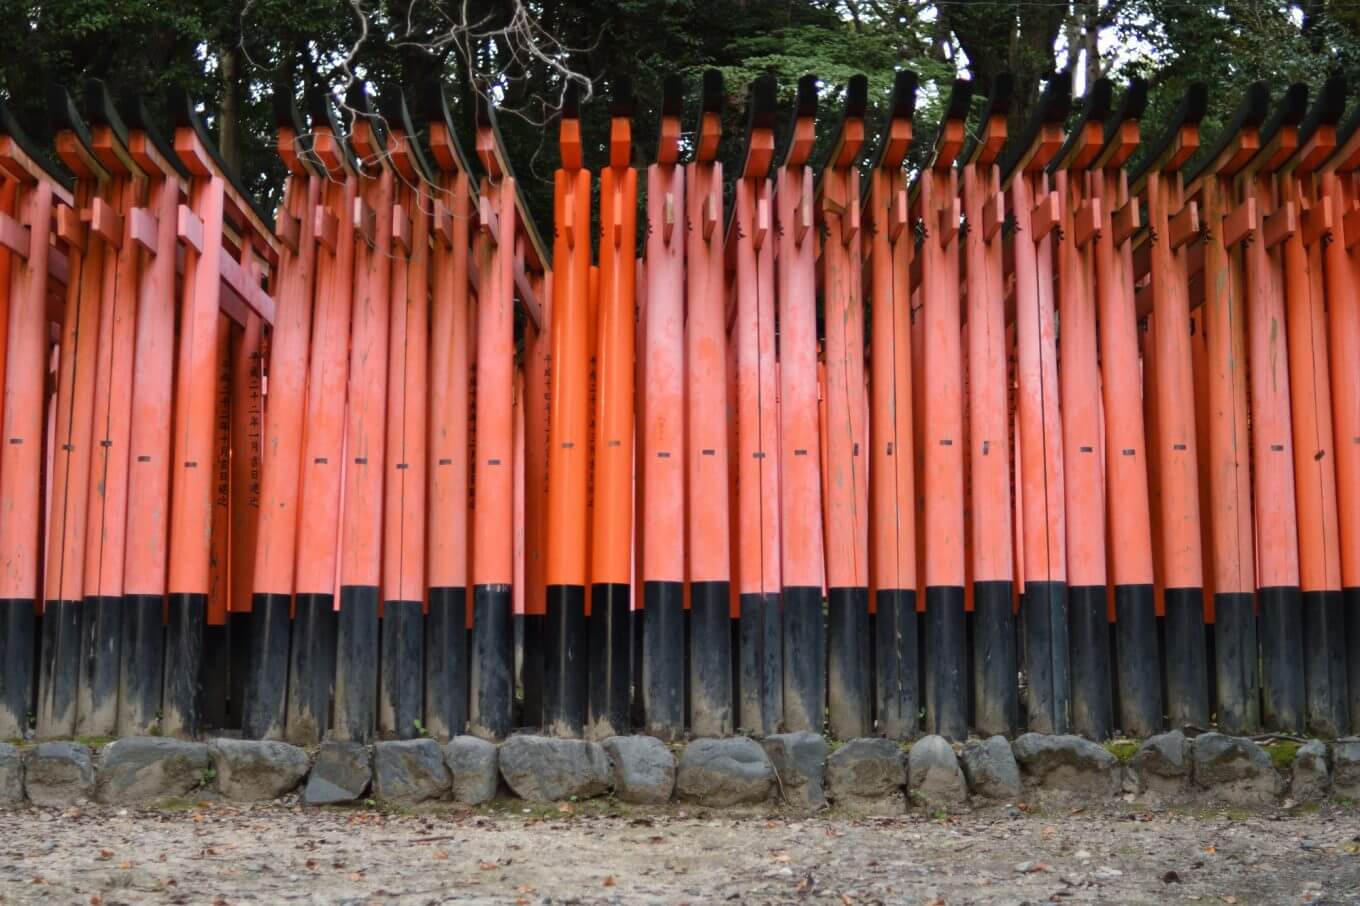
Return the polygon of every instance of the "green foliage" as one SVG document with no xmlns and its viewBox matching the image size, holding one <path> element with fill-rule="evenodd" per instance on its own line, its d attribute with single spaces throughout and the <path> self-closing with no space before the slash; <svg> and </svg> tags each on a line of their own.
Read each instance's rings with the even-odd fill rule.
<svg viewBox="0 0 1360 906">
<path fill-rule="evenodd" d="M 1121 764 L 1126 764 L 1130 761 L 1140 748 L 1140 743 L 1135 740 L 1108 740 L 1103 744 L 1107 751 L 1114 755 Z"/>
<path fill-rule="evenodd" d="M 1277 771 L 1287 773 L 1291 771 L 1299 749 L 1303 744 L 1287 740 L 1278 740 L 1261 746 L 1270 757 L 1273 765 Z"/>
</svg>

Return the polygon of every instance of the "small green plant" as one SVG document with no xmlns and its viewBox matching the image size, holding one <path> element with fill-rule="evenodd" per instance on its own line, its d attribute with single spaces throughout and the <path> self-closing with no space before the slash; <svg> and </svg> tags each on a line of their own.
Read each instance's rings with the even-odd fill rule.
<svg viewBox="0 0 1360 906">
<path fill-rule="evenodd" d="M 377 804 L 376 800 L 372 798 L 368 798 L 364 800 L 364 806 L 368 808 L 376 808 Z"/>
<path fill-rule="evenodd" d="M 217 771 L 213 767 L 208 767 L 203 770 L 200 775 L 201 785 L 206 787 L 216 779 L 218 775 Z"/>
<path fill-rule="evenodd" d="M 413 727 L 417 736 L 418 737 L 425 738 L 429 736 L 428 730 L 420 719 L 418 718 L 413 720 Z"/>
<path fill-rule="evenodd" d="M 1104 743 L 1104 747 L 1122 764 L 1127 764 L 1134 756 L 1140 747 L 1140 743 L 1135 740 L 1110 740 Z"/>
<path fill-rule="evenodd" d="M 1273 765 L 1277 771 L 1287 772 L 1291 771 L 1298 751 L 1301 747 L 1301 743 L 1287 740 L 1278 740 L 1266 744 L 1262 747 L 1270 757 Z"/>
</svg>

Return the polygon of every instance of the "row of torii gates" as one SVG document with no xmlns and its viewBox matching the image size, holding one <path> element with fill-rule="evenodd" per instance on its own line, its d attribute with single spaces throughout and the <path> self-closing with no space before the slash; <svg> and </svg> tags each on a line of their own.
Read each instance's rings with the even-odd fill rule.
<svg viewBox="0 0 1360 906">
<path fill-rule="evenodd" d="M 917 77 L 901 71 L 881 122 L 868 123 L 866 79 L 850 80 L 828 154 L 814 163 L 818 81 L 804 78 L 782 129 L 773 79 L 753 83 L 741 168 L 725 175 L 718 159 L 725 88 L 711 71 L 689 115 L 681 81 L 666 81 L 655 160 L 646 166 L 643 231 L 627 89 L 612 99 L 608 159 L 588 168 L 575 94 L 561 115 L 551 249 L 536 230 L 486 101 L 457 125 L 441 88 L 349 95 L 340 117 L 329 95 L 275 99 L 286 188 L 273 218 L 253 204 L 184 96 L 163 133 L 139 101 L 116 104 L 100 82 L 52 99 L 57 164 L 0 109 L 0 737 L 201 732 L 210 726 L 299 741 L 471 733 L 500 738 L 520 725 L 594 736 L 639 730 L 667 737 L 824 728 L 836 736 L 1048 732 L 1151 734 L 1169 724 L 1341 734 L 1360 726 L 1360 114 L 1343 121 L 1347 86 L 1252 87 L 1211 148 L 1200 146 L 1206 89 L 1193 85 L 1161 135 L 1144 146 L 1138 130 L 1148 86 L 1097 81 L 1074 112 L 1068 74 L 1051 79 L 1023 133 L 1007 134 L 1012 81 L 998 77 L 975 118 L 970 81 L 956 81 L 918 173 L 908 173 Z"/>
</svg>

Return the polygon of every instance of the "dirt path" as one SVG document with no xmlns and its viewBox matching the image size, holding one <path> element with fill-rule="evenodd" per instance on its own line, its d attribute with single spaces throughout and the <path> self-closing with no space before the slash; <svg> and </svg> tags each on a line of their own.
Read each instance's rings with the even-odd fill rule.
<svg viewBox="0 0 1360 906">
<path fill-rule="evenodd" d="M 278 805 L 247 810 L 203 802 L 178 811 L 146 812 L 102 808 L 0 812 L 0 903 L 337 903 L 660 903 L 769 902 L 960 904 L 1084 903 L 1159 904 L 1189 901 L 1210 904 L 1360 903 L 1360 808 L 1330 808 L 1304 815 L 1212 811 L 1187 814 L 1111 810 L 1101 814 L 993 809 L 940 819 L 914 816 L 890 819 L 804 818 L 777 813 L 735 817 L 689 810 L 632 814 L 609 804 L 544 811 L 506 805 L 489 811 L 386 814 L 366 809 L 318 811 Z"/>
</svg>

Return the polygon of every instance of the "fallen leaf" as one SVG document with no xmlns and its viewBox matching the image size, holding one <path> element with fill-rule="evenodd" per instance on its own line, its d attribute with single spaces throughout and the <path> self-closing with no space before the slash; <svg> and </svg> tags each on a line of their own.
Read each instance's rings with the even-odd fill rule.
<svg viewBox="0 0 1360 906">
<path fill-rule="evenodd" d="M 98 861 L 108 861 L 113 857 L 114 853 L 112 850 L 100 849 L 98 856 Z"/>
<path fill-rule="evenodd" d="M 103 902 L 101 894 L 95 893 L 89 899 L 89 906 L 102 906 Z"/>
<path fill-rule="evenodd" d="M 348 878 L 350 881 L 355 882 L 362 881 L 364 877 L 362 872 L 354 872 L 349 875 Z"/>
<path fill-rule="evenodd" d="M 609 875 L 604 878 L 603 882 L 603 886 L 609 887 L 615 886 L 615 880 L 613 875 Z"/>
<path fill-rule="evenodd" d="M 787 852 L 777 852 L 772 857 L 774 861 L 782 863 L 787 863 L 791 861 L 791 858 Z"/>
<path fill-rule="evenodd" d="M 1161 876 L 1162 882 L 1168 884 L 1181 882 L 1181 879 L 1177 871 L 1169 870 Z"/>
<path fill-rule="evenodd" d="M 1207 854 L 1212 855 L 1216 853 L 1216 847 L 1212 845 L 1207 846 L 1203 847 L 1202 851 Z"/>
<path fill-rule="evenodd" d="M 490 862 L 484 861 L 479 863 L 479 869 L 484 871 L 497 869 L 498 865 L 495 861 Z"/>
<path fill-rule="evenodd" d="M 1042 828 L 1041 835 L 1045 838 L 1050 838 L 1056 834 L 1056 828 L 1052 826 L 1045 826 Z"/>
<path fill-rule="evenodd" d="M 432 854 L 432 859 L 442 861 L 448 860 L 449 856 L 447 852 L 442 850 L 435 850 Z"/>
<path fill-rule="evenodd" d="M 795 887 L 795 893 L 804 894 L 810 892 L 815 884 L 815 879 L 810 872 L 799 881 Z"/>
<path fill-rule="evenodd" d="M 132 863 L 129 861 L 124 861 L 118 864 L 118 868 L 122 870 L 130 870 L 132 867 Z"/>
</svg>

